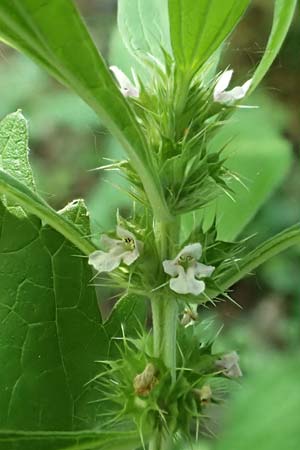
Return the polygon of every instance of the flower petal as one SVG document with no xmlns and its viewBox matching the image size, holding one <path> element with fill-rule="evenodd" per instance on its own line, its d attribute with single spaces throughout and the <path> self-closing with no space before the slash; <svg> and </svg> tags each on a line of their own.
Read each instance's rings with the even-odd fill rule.
<svg viewBox="0 0 300 450">
<path fill-rule="evenodd" d="M 195 264 L 195 268 L 194 270 L 195 276 L 200 278 L 205 277 L 210 277 L 215 269 L 215 267 L 213 266 L 208 266 L 198 262 L 196 263 Z"/>
<path fill-rule="evenodd" d="M 242 376 L 242 372 L 239 366 L 239 358 L 238 353 L 234 351 L 227 354 L 223 355 L 223 357 L 215 363 L 217 367 L 220 367 L 225 375 L 231 378 L 237 378 Z"/>
<path fill-rule="evenodd" d="M 139 89 L 135 86 L 132 83 L 126 75 L 116 66 L 110 66 L 110 69 L 113 73 L 120 87 L 120 89 L 122 93 L 125 97 L 135 97 L 135 98 L 139 97 Z"/>
<path fill-rule="evenodd" d="M 245 96 L 249 89 L 251 85 L 252 81 L 252 79 L 247 80 L 242 86 L 238 86 L 228 91 L 222 91 L 218 92 L 214 91 L 214 101 L 220 103 L 226 104 L 230 104 L 245 97 Z"/>
<path fill-rule="evenodd" d="M 136 240 L 135 235 L 131 232 L 118 225 L 116 229 L 117 235 L 122 239 L 126 239 L 128 238 L 134 241 Z"/>
<path fill-rule="evenodd" d="M 94 267 L 98 273 L 105 272 L 110 272 L 112 271 L 120 265 L 121 261 L 121 256 L 120 254 L 116 255 L 114 255 L 110 253 L 106 253 L 102 251 L 98 250 L 100 251 L 96 251 L 89 255 L 88 263 Z"/>
<path fill-rule="evenodd" d="M 248 80 L 242 85 L 243 92 L 244 90 L 244 95 L 246 95 L 246 94 L 250 88 L 250 87 L 252 83 L 253 79 L 252 78 Z"/>
<path fill-rule="evenodd" d="M 109 250 L 114 247 L 119 243 L 122 242 L 116 239 L 111 238 L 108 236 L 104 234 L 102 236 L 101 234 L 100 242 L 101 246 L 105 247 L 104 248 Z"/>
<path fill-rule="evenodd" d="M 190 256 L 197 260 L 201 257 L 202 251 L 202 247 L 200 243 L 194 243 L 186 246 L 180 251 L 176 257 L 176 261 L 177 261 L 182 257 Z"/>
<path fill-rule="evenodd" d="M 196 296 L 199 295 L 204 292 L 205 288 L 205 283 L 202 281 L 194 280 L 191 282 L 187 282 L 185 278 L 180 277 L 176 277 L 178 278 L 172 278 L 170 281 L 170 288 L 175 292 L 179 294 L 192 294 Z"/>
<path fill-rule="evenodd" d="M 135 262 L 138 258 L 140 256 L 139 252 L 137 248 L 133 249 L 135 250 L 125 252 L 123 253 L 122 258 L 123 262 L 128 266 L 129 266 Z"/>
<path fill-rule="evenodd" d="M 229 85 L 230 82 L 233 74 L 233 70 L 227 70 L 222 73 L 214 89 L 213 96 L 215 101 L 218 101 L 217 98 L 218 97 L 220 93 L 224 92 Z"/>
<path fill-rule="evenodd" d="M 164 272 L 173 277 L 177 276 L 179 273 L 179 268 L 180 266 L 173 261 L 175 260 L 166 260 L 161 264 L 163 264 Z"/>
<path fill-rule="evenodd" d="M 175 292 L 181 294 L 187 294 L 200 295 L 205 289 L 205 282 L 194 279 L 194 272 L 192 268 L 188 268 L 187 272 L 184 271 L 183 267 L 179 266 L 179 277 L 170 279 L 170 288 Z"/>
</svg>

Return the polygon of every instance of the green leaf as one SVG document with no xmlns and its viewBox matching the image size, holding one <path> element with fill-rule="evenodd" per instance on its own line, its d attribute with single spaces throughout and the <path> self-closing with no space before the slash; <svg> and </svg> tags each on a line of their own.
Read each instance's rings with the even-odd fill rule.
<svg viewBox="0 0 300 450">
<path fill-rule="evenodd" d="M 176 63 L 182 72 L 187 72 L 192 74 L 202 66 L 218 48 L 227 37 L 231 33 L 248 6 L 251 0 L 224 0 L 221 5 L 219 0 L 169 0 L 169 13 L 171 40 L 173 52 Z"/>
<path fill-rule="evenodd" d="M 0 208 L 1 225 L 0 260 L 0 315 L 1 319 L 0 342 L 0 362 L 2 369 L 0 377 L 0 429 L 52 430 L 68 430 L 93 426 L 98 422 L 96 408 L 90 401 L 99 395 L 85 384 L 96 375 L 98 368 L 95 361 L 106 356 L 108 345 L 108 338 L 101 324 L 100 316 L 94 289 L 91 285 L 92 273 L 81 253 L 66 239 L 48 226 L 43 227 L 37 222 L 26 216 L 21 207 L 9 207 L 6 211 L 3 204 Z"/>
<path fill-rule="evenodd" d="M 3 41 L 25 53 L 40 64 L 61 82 L 72 89 L 86 101 L 102 119 L 104 123 L 113 134 L 118 138 L 139 175 L 153 207 L 158 216 L 170 217 L 168 211 L 156 173 L 152 166 L 151 154 L 148 150 L 146 142 L 129 104 L 120 92 L 108 69 L 90 37 L 84 24 L 71 0 L 3 0 L 0 4 L 0 37 Z"/>
<path fill-rule="evenodd" d="M 16 177 L 23 183 L 33 190 L 35 190 L 35 186 L 31 169 L 28 158 L 28 132 L 26 119 L 25 119 L 20 110 L 5 117 L 0 123 L 0 167 L 4 168 L 12 175 Z"/>
<path fill-rule="evenodd" d="M 105 328 L 110 337 L 120 336 L 120 325 L 124 326 L 125 337 L 128 329 L 132 336 L 132 331 L 140 329 L 145 322 L 146 318 L 147 307 L 146 298 L 139 296 L 135 294 L 127 294 L 122 297 L 115 305 L 111 312 L 110 316 L 105 323 Z"/>
<path fill-rule="evenodd" d="M 227 270 L 221 274 L 217 280 L 219 290 L 207 290 L 207 295 L 213 297 L 228 290 L 234 284 L 248 275 L 254 270 L 265 262 L 292 246 L 300 244 L 300 223 L 289 228 L 274 236 L 243 257 L 242 257 L 240 261 L 233 265 Z"/>
<path fill-rule="evenodd" d="M 284 358 L 278 361 L 266 358 L 263 365 L 254 375 L 245 381 L 235 397 L 231 408 L 226 407 L 226 421 L 223 433 L 219 436 L 217 445 L 212 448 L 219 450 L 231 450 L 237 448 L 241 450 L 252 450 L 256 448 L 260 450 L 298 450 L 300 446 L 299 421 L 300 413 L 300 392 L 299 388 L 300 366 L 298 357 L 292 359 Z"/>
<path fill-rule="evenodd" d="M 88 450 L 133 450 L 139 446 L 140 440 L 137 432 L 125 432 L 121 431 L 115 432 L 100 432 L 94 431 L 82 432 L 26 432 L 22 431 L 18 432 L 10 431 L 0 432 L 0 449 L 3 450 Z"/>
<path fill-rule="evenodd" d="M 103 411 L 99 402 L 102 396 L 97 386 L 90 382 L 101 370 L 97 361 L 107 359 L 114 346 L 115 341 L 110 341 L 109 330 L 102 322 L 94 287 L 91 282 L 93 275 L 85 257 L 69 240 L 47 225 L 43 225 L 38 218 L 27 214 L 17 203 L 24 193 L 40 205 L 45 206 L 42 200 L 26 186 L 5 172 L 1 170 L 2 181 L 6 179 L 7 187 L 2 193 L 10 195 L 16 186 L 22 192 L 10 196 L 15 202 L 6 206 L 0 202 L 0 322 L 0 369 L 0 448 L 16 450 L 38 450 L 42 447 L 52 449 L 81 449 L 98 448 L 102 449 L 119 448 L 133 448 L 137 443 L 136 435 L 128 434 L 124 445 L 116 434 L 69 434 L 64 432 L 79 430 L 89 430 L 101 424 Z M 54 210 L 55 220 L 59 218 L 75 229 L 79 236 L 90 233 L 87 213 L 83 201 L 76 201 L 68 205 L 59 215 Z M 17 114 L 13 116 L 14 124 L 3 143 L 12 142 L 19 143 L 13 164 L 20 169 L 19 177 L 23 179 L 31 168 L 27 165 L 18 165 L 19 158 L 22 162 L 27 155 L 27 140 L 24 136 L 23 122 Z M 128 335 L 132 332 L 131 318 L 132 304 L 126 303 L 112 312 L 111 320 L 114 324 L 114 336 L 121 336 L 121 321 L 125 324 Z M 3 169 L 13 167 L 9 152 L 1 147 L 0 154 L 5 154 Z M 0 131 L 6 129 L 7 121 L 3 121 Z M 116 310 L 118 314 L 114 320 Z"/>
<path fill-rule="evenodd" d="M 142 61 L 148 52 L 154 56 L 162 59 L 162 48 L 171 55 L 171 49 L 169 31 L 168 8 L 168 4 L 167 0 L 154 0 L 150 1 L 140 0 L 118 0 L 118 27 L 124 42 L 128 50 Z"/>
<path fill-rule="evenodd" d="M 224 241 L 231 241 L 235 239 L 263 204 L 284 179 L 287 174 L 291 164 L 292 154 L 290 145 L 282 136 L 281 130 L 287 118 L 286 112 L 279 109 L 277 104 L 258 98 L 254 98 L 251 103 L 258 104 L 261 108 L 247 110 L 243 109 L 236 112 L 229 123 L 220 131 L 211 144 L 211 150 L 218 150 L 228 143 L 227 148 L 224 154 L 228 157 L 226 164 L 229 170 L 236 174 L 238 179 L 230 183 L 231 193 L 231 198 L 225 194 L 221 195 L 212 205 L 204 210 L 205 227 L 209 228 L 213 220 L 216 219 L 218 239 Z M 277 115 L 273 113 L 276 107 Z"/>
<path fill-rule="evenodd" d="M 275 0 L 275 5 L 272 29 L 268 41 L 263 57 L 254 74 L 250 90 L 250 92 L 253 91 L 265 75 L 279 52 L 280 49 L 288 32 L 290 25 L 292 21 L 297 4 L 297 0 Z"/>
</svg>

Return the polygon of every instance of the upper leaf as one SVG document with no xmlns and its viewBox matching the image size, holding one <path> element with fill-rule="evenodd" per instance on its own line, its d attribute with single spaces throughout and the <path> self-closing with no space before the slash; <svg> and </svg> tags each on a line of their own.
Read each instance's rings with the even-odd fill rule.
<svg viewBox="0 0 300 450">
<path fill-rule="evenodd" d="M 251 0 L 225 0 L 221 2 L 218 0 L 169 0 L 169 7 L 170 29 L 172 47 L 175 60 L 181 71 L 187 71 L 193 74 L 196 71 L 202 66 L 232 31 L 241 17 Z"/>
<path fill-rule="evenodd" d="M 22 51 L 39 63 L 61 82 L 71 88 L 87 102 L 101 118 L 110 131 L 119 139 L 141 179 L 148 197 L 158 216 L 169 216 L 156 175 L 155 171 L 152 167 L 151 153 L 147 150 L 147 145 L 138 123 L 129 104 L 120 92 L 105 63 L 91 39 L 85 26 L 72 1 L 68 0 L 2 0 L 0 4 L 0 38 L 7 43 Z"/>
<path fill-rule="evenodd" d="M 168 5 L 167 0 L 154 0 L 150 1 L 140 0 L 118 0 L 118 27 L 126 47 L 130 50 L 132 54 L 141 59 L 145 58 L 146 54 L 149 53 L 158 58 L 162 56 L 162 48 L 171 55 L 171 48 L 169 32 Z"/>
<path fill-rule="evenodd" d="M 281 47 L 288 31 L 297 5 L 297 0 L 275 0 L 275 5 L 272 29 L 269 38 L 263 57 L 254 74 L 250 90 L 253 91 L 265 75 L 273 62 Z"/>
</svg>

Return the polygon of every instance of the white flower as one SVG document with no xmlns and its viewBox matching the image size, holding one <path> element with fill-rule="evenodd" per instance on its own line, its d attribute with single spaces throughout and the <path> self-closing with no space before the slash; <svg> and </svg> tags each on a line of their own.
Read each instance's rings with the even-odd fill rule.
<svg viewBox="0 0 300 450">
<path fill-rule="evenodd" d="M 100 250 L 96 251 L 89 255 L 88 263 L 96 269 L 98 273 L 105 272 L 110 272 L 119 266 L 122 262 L 128 266 L 129 266 L 139 257 L 143 247 L 143 243 L 135 238 L 134 234 L 119 226 L 117 226 L 117 236 L 121 239 L 113 239 L 103 234 L 101 238 L 101 243 L 109 252 L 105 252 Z"/>
<path fill-rule="evenodd" d="M 241 86 L 236 87 L 231 90 L 227 91 L 226 90 L 231 80 L 233 74 L 233 70 L 227 70 L 221 75 L 215 87 L 213 94 L 214 101 L 220 103 L 224 104 L 229 105 L 234 102 L 243 98 L 244 98 L 250 87 L 253 79 L 250 79 Z"/>
<path fill-rule="evenodd" d="M 118 67 L 114 66 L 110 66 L 110 69 L 113 73 L 119 85 L 121 93 L 126 97 L 131 97 L 138 98 L 139 96 L 139 88 L 137 84 L 137 79 L 136 81 L 136 85 L 133 84 L 129 79 Z"/>
<path fill-rule="evenodd" d="M 220 368 L 227 377 L 233 378 L 237 378 L 242 376 L 242 372 L 239 366 L 239 358 L 238 354 L 234 351 L 224 355 L 221 359 L 216 361 L 216 366 Z"/>
<path fill-rule="evenodd" d="M 205 283 L 198 278 L 210 277 L 215 268 L 212 266 L 207 266 L 196 261 L 201 257 L 202 251 L 202 247 L 200 243 L 186 245 L 173 260 L 167 260 L 163 261 L 163 265 L 164 271 L 172 277 L 170 281 L 170 288 L 174 291 L 180 294 L 187 294 L 200 295 L 205 289 Z"/>
</svg>

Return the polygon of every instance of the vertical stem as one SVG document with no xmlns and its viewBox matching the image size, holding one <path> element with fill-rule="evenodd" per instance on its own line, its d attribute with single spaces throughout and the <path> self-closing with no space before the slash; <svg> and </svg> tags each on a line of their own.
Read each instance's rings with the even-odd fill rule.
<svg viewBox="0 0 300 450">
<path fill-rule="evenodd" d="M 170 450 L 171 448 L 171 444 L 172 444 L 170 436 L 166 436 L 164 433 L 157 431 L 155 435 L 152 439 L 149 444 L 149 450 Z"/>
<path fill-rule="evenodd" d="M 171 296 L 164 296 L 160 294 L 154 294 L 151 298 L 152 317 L 153 329 L 153 335 L 154 355 L 162 360 L 166 366 L 170 371 L 173 383 L 176 381 L 176 335 L 178 308 L 176 300 Z M 157 222 L 155 225 L 155 233 L 157 237 L 157 247 L 162 261 L 172 256 L 174 244 L 177 240 L 178 236 L 178 222 L 175 221 L 171 222 Z M 163 430 L 156 430 L 154 435 L 149 445 L 149 450 L 168 450 L 171 446 L 172 437 Z"/>
<path fill-rule="evenodd" d="M 151 299 L 152 312 L 153 330 L 154 351 L 154 355 L 161 358 L 167 367 L 170 369 L 173 381 L 175 381 L 176 367 L 176 332 L 178 308 L 176 300 L 171 297 L 156 296 Z"/>
</svg>

